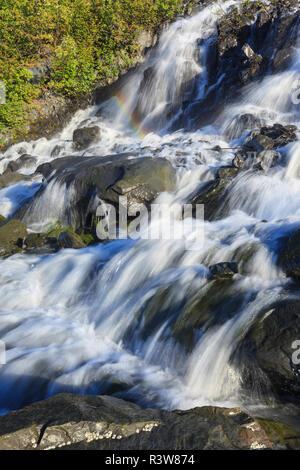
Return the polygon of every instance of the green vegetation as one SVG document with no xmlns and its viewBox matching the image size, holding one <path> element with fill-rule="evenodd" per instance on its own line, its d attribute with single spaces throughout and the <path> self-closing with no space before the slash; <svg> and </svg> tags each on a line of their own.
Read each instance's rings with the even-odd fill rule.
<svg viewBox="0 0 300 470">
<path fill-rule="evenodd" d="M 0 131 L 21 126 L 26 111 L 35 104 L 44 89 L 50 89 L 60 95 L 71 97 L 78 97 L 92 91 L 97 82 L 114 77 L 118 72 L 120 64 L 125 67 L 131 64 L 137 51 L 137 38 L 141 30 L 152 30 L 164 21 L 172 19 L 183 6 L 183 0 L 2 0 L 0 7 L 0 79 L 6 84 L 6 104 L 0 106 Z M 35 83 L 30 69 L 37 64 L 47 60 L 51 62 L 50 76 L 41 83 Z M 196 0 L 190 0 L 186 3 L 192 4 Z"/>
</svg>

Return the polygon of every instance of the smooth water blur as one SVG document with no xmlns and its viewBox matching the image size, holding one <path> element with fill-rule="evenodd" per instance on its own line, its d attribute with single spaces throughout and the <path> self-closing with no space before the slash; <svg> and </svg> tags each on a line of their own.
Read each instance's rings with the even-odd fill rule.
<svg viewBox="0 0 300 470">
<path fill-rule="evenodd" d="M 0 409 L 12 409 L 61 391 L 84 393 L 112 393 L 148 406 L 185 409 L 206 404 L 238 405 L 246 404 L 240 389 L 240 372 L 230 359 L 242 337 L 261 310 L 286 295 L 284 288 L 288 280 L 275 264 L 279 240 L 300 224 L 299 141 L 285 148 L 278 166 L 262 174 L 251 169 L 239 173 L 232 183 L 222 207 L 222 217 L 219 221 L 191 223 L 187 237 L 192 244 L 198 232 L 204 228 L 205 242 L 201 249 L 186 249 L 185 240 L 121 240 L 79 250 L 66 250 L 50 256 L 17 255 L 0 261 L 0 337 L 7 345 L 7 364 L 0 369 Z M 236 2 L 214 2 L 191 19 L 181 19 L 164 32 L 156 49 L 113 99 L 101 105 L 77 113 L 70 124 L 53 139 L 17 144 L 6 151 L 0 163 L 2 172 L 9 162 L 25 152 L 38 157 L 37 165 L 55 158 L 53 152 L 59 146 L 59 157 L 67 155 L 104 155 L 127 151 L 141 156 L 154 155 L 168 158 L 177 169 L 177 188 L 174 194 L 161 194 L 157 201 L 170 205 L 184 201 L 201 183 L 214 179 L 218 167 L 231 164 L 235 149 L 247 134 L 227 137 L 237 115 L 251 112 L 266 124 L 299 122 L 299 108 L 291 103 L 290 89 L 300 72 L 300 52 L 296 51 L 292 69 L 246 88 L 242 100 L 226 109 L 216 124 L 193 132 L 167 131 L 183 101 L 204 96 L 206 84 L 206 45 L 215 36 L 217 19 Z M 63 217 L 77 188 L 60 185 L 54 179 L 33 206 L 26 220 L 30 228 L 37 231 L 44 225 Z M 33 181 L 0 190 L 0 213 L 8 216 L 35 193 L 42 181 Z M 216 291 L 209 275 L 208 266 L 225 261 L 238 261 L 242 271 L 234 276 L 227 293 Z M 99 125 L 102 139 L 86 151 L 74 153 L 71 140 L 73 132 L 81 123 Z M 206 318 L 205 313 L 210 299 L 217 300 L 221 294 L 219 307 Z M 195 300 L 199 310 L 195 320 L 191 306 Z M 177 219 L 174 229 L 180 231 L 183 222 Z M 203 315 L 201 326 L 192 327 Z M 215 145 L 225 149 L 221 152 L 214 150 Z M 255 398 L 248 396 L 246 405 Z"/>
</svg>

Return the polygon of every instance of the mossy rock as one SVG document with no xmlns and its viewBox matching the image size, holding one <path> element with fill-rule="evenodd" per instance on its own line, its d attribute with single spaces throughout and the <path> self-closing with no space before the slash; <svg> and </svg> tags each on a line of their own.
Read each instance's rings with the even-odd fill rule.
<svg viewBox="0 0 300 470">
<path fill-rule="evenodd" d="M 58 243 L 59 247 L 64 249 L 66 248 L 70 248 L 77 249 L 84 248 L 86 245 L 79 235 L 75 233 L 72 229 L 68 229 L 68 230 L 61 232 L 58 238 Z"/>
<path fill-rule="evenodd" d="M 18 220 L 12 219 L 7 222 L 0 225 L 0 256 L 6 257 L 11 255 L 22 251 L 22 247 L 24 238 L 26 237 L 27 233 L 26 225 Z"/>
<path fill-rule="evenodd" d="M 287 425 L 283 423 L 262 419 L 257 419 L 257 421 L 266 433 L 268 437 L 272 442 L 276 449 L 293 450 L 300 450 L 300 431 Z"/>
</svg>

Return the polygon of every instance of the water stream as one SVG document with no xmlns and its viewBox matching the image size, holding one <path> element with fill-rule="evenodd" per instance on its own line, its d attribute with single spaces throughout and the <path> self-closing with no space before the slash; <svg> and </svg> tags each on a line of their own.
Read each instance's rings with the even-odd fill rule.
<svg viewBox="0 0 300 470">
<path fill-rule="evenodd" d="M 229 406 L 244 405 L 258 398 L 241 394 L 240 372 L 231 359 L 237 345 L 259 312 L 277 299 L 285 296 L 286 276 L 276 265 L 277 240 L 300 224 L 300 170 L 299 163 L 300 141 L 286 147 L 285 158 L 267 172 L 243 171 L 233 181 L 224 204 L 224 217 L 216 221 L 191 224 L 191 233 L 204 227 L 205 241 L 202 250 L 187 250 L 183 240 L 119 240 L 78 250 L 64 250 L 56 254 L 42 256 L 19 254 L 0 261 L 0 338 L 7 346 L 7 364 L 0 368 L 0 407 L 3 412 L 62 391 L 97 394 L 112 394 L 148 406 L 186 409 L 200 405 L 215 404 Z M 37 165 L 27 169 L 28 174 L 33 174 L 38 164 L 54 159 L 53 150 L 60 146 L 59 156 L 84 154 L 73 150 L 72 132 L 83 122 L 101 127 L 101 139 L 86 151 L 85 155 L 105 155 L 127 152 L 142 156 L 154 155 L 168 158 L 177 169 L 177 188 L 173 194 L 160 194 L 159 201 L 171 205 L 186 198 L 202 182 L 211 180 L 220 166 L 231 164 L 235 147 L 245 139 L 234 127 L 235 116 L 251 112 L 265 123 L 299 123 L 299 109 L 291 103 L 291 86 L 300 76 L 300 49 L 296 51 L 292 67 L 283 73 L 266 77 L 259 85 L 253 84 L 244 89 L 242 99 L 226 108 L 215 124 L 192 132 L 186 129 L 170 130 L 185 101 L 198 99 L 207 93 L 207 46 L 215 38 L 217 20 L 237 2 L 231 1 L 212 3 L 192 18 L 180 19 L 163 32 L 158 45 L 148 58 L 109 101 L 77 113 L 67 127 L 54 138 L 18 144 L 7 150 L 0 161 L 0 171 L 23 153 L 39 156 Z M 229 289 L 235 301 L 211 318 L 192 340 L 185 331 L 186 305 L 196 297 L 204 309 L 209 295 L 213 295 L 207 269 L 209 265 L 232 260 L 240 261 L 250 246 L 252 258 L 244 263 L 243 274 L 237 274 Z M 50 184 L 27 221 L 31 228 L 58 220 L 72 195 L 69 189 L 55 182 Z M 0 215 L 9 216 L 38 189 L 41 179 L 35 177 L 0 191 Z M 216 145 L 229 149 L 220 153 L 213 150 Z M 184 153 L 184 164 L 180 163 L 178 152 Z"/>
</svg>

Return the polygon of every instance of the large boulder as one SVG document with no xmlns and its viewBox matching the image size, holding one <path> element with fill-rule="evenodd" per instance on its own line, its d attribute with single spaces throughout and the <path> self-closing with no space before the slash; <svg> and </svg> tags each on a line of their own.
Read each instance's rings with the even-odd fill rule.
<svg viewBox="0 0 300 470">
<path fill-rule="evenodd" d="M 103 157 L 64 157 L 42 165 L 36 170 L 43 175 L 48 183 L 53 182 L 68 189 L 72 186 L 72 196 L 64 213 L 60 215 L 63 220 L 59 221 L 65 226 L 71 226 L 76 230 L 89 227 L 95 222 L 96 210 L 94 202 L 100 200 L 115 207 L 118 212 L 119 206 L 119 199 L 122 195 L 127 198 L 128 209 L 132 208 L 141 203 L 149 206 L 161 192 L 175 190 L 176 172 L 170 161 L 162 158 L 140 157 L 130 154 L 122 154 Z M 44 185 L 31 202 L 17 215 L 25 220 L 38 199 L 42 197 L 48 185 Z"/>
<path fill-rule="evenodd" d="M 293 361 L 293 353 L 296 352 L 293 346 L 295 342 L 300 340 L 300 301 L 296 299 L 294 300 L 282 300 L 262 310 L 256 318 L 250 329 L 242 340 L 240 345 L 234 355 L 234 359 L 239 365 L 243 379 L 243 387 L 249 391 L 267 396 L 273 395 L 277 398 L 293 402 L 299 402 L 300 396 L 300 365 Z"/>
<path fill-rule="evenodd" d="M 300 432 L 280 423 L 264 420 L 256 420 L 239 408 L 225 408 L 207 407 L 197 408 L 187 411 L 167 411 L 141 408 L 135 404 L 107 396 L 85 396 L 62 394 L 0 417 L 0 450 L 7 450 L 156 450 L 168 449 L 219 450 L 256 450 L 281 448 L 286 449 L 300 449 Z M 122 463 L 122 455 L 115 455 L 115 459 L 121 459 L 117 463 Z"/>
</svg>

